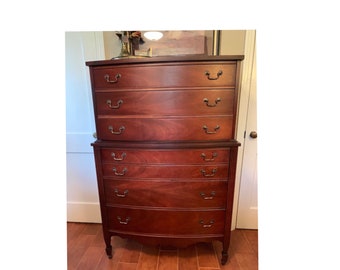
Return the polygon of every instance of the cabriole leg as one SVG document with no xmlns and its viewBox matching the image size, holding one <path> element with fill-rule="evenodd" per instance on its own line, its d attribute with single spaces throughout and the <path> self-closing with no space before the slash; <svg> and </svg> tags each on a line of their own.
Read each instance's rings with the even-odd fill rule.
<svg viewBox="0 0 340 270">
<path fill-rule="evenodd" d="M 107 246 L 105 250 L 106 250 L 106 253 L 109 259 L 113 258 L 112 257 L 112 246 L 110 245 L 108 246 Z"/>
<path fill-rule="evenodd" d="M 222 251 L 222 255 L 221 262 L 222 265 L 225 265 L 228 259 L 228 253 L 226 251 Z"/>
<path fill-rule="evenodd" d="M 106 249 L 105 250 L 108 257 L 110 260 L 112 257 L 112 252 L 111 237 L 110 235 L 105 235 L 104 238 L 106 246 Z"/>
</svg>

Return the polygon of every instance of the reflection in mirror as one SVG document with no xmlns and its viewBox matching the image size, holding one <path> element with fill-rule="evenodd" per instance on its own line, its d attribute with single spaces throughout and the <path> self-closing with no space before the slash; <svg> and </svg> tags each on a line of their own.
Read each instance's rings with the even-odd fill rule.
<svg viewBox="0 0 340 270">
<path fill-rule="evenodd" d="M 214 45 L 213 44 L 214 31 L 199 30 L 183 31 L 162 31 L 149 30 L 145 31 L 116 31 L 115 34 L 119 39 L 121 47 L 119 55 L 112 59 L 127 57 L 144 57 L 159 56 L 182 55 L 207 55 L 212 54 Z"/>
<path fill-rule="evenodd" d="M 141 38 L 146 43 L 140 45 L 136 55 L 128 54 L 128 57 L 145 57 L 141 55 L 148 55 L 147 49 L 150 49 L 150 56 L 160 56 L 184 54 L 202 54 L 202 49 L 198 50 L 202 47 L 202 42 L 197 41 L 204 36 L 203 39 L 205 43 L 203 46 L 203 54 L 212 55 L 243 55 L 245 50 L 245 42 L 246 30 L 213 30 L 171 31 L 163 31 L 151 30 L 149 31 L 129 31 L 132 32 L 140 32 Z M 124 31 L 104 31 L 103 34 L 104 41 L 105 59 L 110 59 L 118 57 L 121 53 L 122 44 L 121 41 L 117 35 L 117 33 L 121 33 Z M 147 32 L 160 32 L 164 35 L 158 40 L 149 40 L 144 34 Z"/>
</svg>

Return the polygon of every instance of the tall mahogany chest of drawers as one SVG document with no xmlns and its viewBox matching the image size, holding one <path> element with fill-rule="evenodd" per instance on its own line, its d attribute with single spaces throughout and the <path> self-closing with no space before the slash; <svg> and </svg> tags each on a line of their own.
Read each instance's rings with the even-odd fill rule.
<svg viewBox="0 0 340 270">
<path fill-rule="evenodd" d="M 111 236 L 116 235 L 134 239 L 144 244 L 183 247 L 199 242 L 218 240 L 223 243 L 222 264 L 226 264 L 230 237 L 237 152 L 240 144 L 235 140 L 235 127 L 238 99 L 238 78 L 242 56 L 178 56 L 174 57 L 134 58 L 85 62 L 89 67 L 91 79 L 97 136 L 97 140 L 93 144 L 95 159 L 104 238 L 108 257 L 112 258 Z"/>
</svg>

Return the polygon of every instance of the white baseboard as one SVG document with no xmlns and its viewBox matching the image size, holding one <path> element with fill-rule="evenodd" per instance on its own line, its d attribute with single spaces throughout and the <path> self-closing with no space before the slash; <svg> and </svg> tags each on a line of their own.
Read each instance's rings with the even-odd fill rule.
<svg viewBox="0 0 340 270">
<path fill-rule="evenodd" d="M 74 222 L 95 223 L 102 223 L 100 211 L 100 207 L 99 203 L 77 202 L 67 202 L 67 221 L 70 222 Z"/>
</svg>

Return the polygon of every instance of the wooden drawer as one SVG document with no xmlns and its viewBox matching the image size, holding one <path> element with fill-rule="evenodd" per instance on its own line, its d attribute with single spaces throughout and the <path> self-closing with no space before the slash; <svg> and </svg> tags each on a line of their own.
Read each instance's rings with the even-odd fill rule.
<svg viewBox="0 0 340 270">
<path fill-rule="evenodd" d="M 182 63 L 181 65 L 171 64 L 160 64 L 138 65 L 130 66 L 126 65 L 107 67 L 93 67 L 93 83 L 95 91 L 102 89 L 146 89 L 151 88 L 202 87 L 233 86 L 235 85 L 236 73 L 236 62 L 231 61 L 227 63 L 213 64 L 209 63 L 205 64 L 194 64 Z"/>
<path fill-rule="evenodd" d="M 193 211 L 187 210 L 180 211 L 162 210 L 135 208 L 129 208 L 107 207 L 108 219 L 108 224 L 109 230 L 115 231 L 154 234 L 175 234 L 182 235 L 205 234 L 222 234 L 224 231 L 225 210 L 197 210 Z"/>
<path fill-rule="evenodd" d="M 230 150 L 229 149 L 213 148 L 191 149 L 137 149 L 115 148 L 105 148 L 101 150 L 101 157 L 102 163 L 135 163 L 158 164 L 198 164 L 215 162 L 220 163 L 228 163 Z"/>
<path fill-rule="evenodd" d="M 160 181 L 136 180 L 131 180 L 127 181 L 121 180 L 110 180 L 106 179 L 104 183 L 106 202 L 108 204 L 115 204 L 137 206 L 166 207 L 189 208 L 199 208 L 218 207 L 225 208 L 226 204 L 227 185 L 227 181 L 170 181 L 164 180 Z"/>
<path fill-rule="evenodd" d="M 102 165 L 103 173 L 103 177 L 113 177 L 121 179 L 137 178 L 140 179 L 150 178 L 157 179 L 163 178 L 184 179 L 197 178 L 210 179 L 222 179 L 226 180 L 228 177 L 228 166 L 225 164 L 203 165 L 150 165 L 144 164 L 140 165 L 136 164 L 120 164 L 118 165 L 114 164 L 106 163 Z"/>
<path fill-rule="evenodd" d="M 169 115 L 167 116 L 176 115 L 181 116 L 190 115 L 194 116 L 199 115 L 232 115 L 234 107 L 234 90 L 195 90 L 173 91 L 118 91 L 95 93 L 95 102 L 98 115 Z"/>
<path fill-rule="evenodd" d="M 97 135 L 98 139 L 106 140 L 147 141 L 186 141 L 191 140 L 195 141 L 210 140 L 222 140 L 233 139 L 233 116 L 215 116 L 213 117 L 191 117 L 147 118 L 132 118 L 118 117 L 114 118 L 109 117 L 97 118 Z"/>
</svg>

